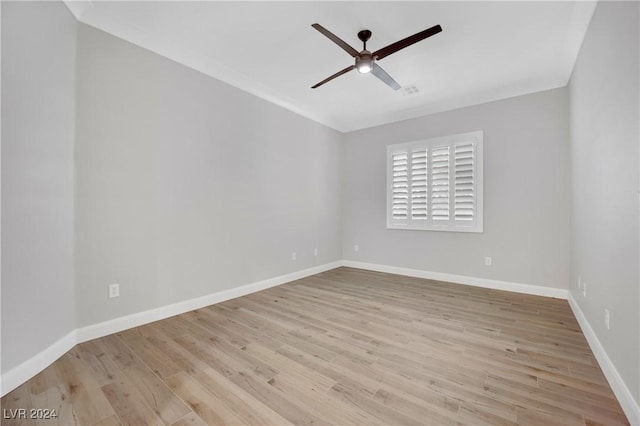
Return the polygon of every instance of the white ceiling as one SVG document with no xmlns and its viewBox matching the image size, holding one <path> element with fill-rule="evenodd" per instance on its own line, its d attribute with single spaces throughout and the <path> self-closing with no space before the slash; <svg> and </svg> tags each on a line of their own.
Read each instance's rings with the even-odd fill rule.
<svg viewBox="0 0 640 426">
<path fill-rule="evenodd" d="M 567 85 L 582 41 L 595 7 L 595 2 L 484 1 L 342 2 L 239 2 L 97 1 L 65 2 L 79 20 L 226 82 L 324 124 L 344 132 L 442 111 Z M 313 90 L 309 87 L 354 62 L 349 55 L 310 26 L 316 21 L 361 51 L 357 31 L 367 28 L 374 33 L 367 46 L 370 52 L 439 23 L 444 31 L 381 60 L 379 64 L 402 86 L 416 85 L 420 92 L 409 95 L 403 90 L 394 91 L 372 76 L 353 71 Z"/>
</svg>

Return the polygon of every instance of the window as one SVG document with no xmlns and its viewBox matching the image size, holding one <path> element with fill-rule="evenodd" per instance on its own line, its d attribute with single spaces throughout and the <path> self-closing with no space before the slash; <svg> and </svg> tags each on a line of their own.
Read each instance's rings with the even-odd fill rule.
<svg viewBox="0 0 640 426">
<path fill-rule="evenodd" d="M 483 131 L 468 133 L 387 146 L 387 228 L 396 229 L 454 231 L 465 232 L 483 232 L 482 203 L 483 199 L 482 188 L 482 157 Z"/>
</svg>

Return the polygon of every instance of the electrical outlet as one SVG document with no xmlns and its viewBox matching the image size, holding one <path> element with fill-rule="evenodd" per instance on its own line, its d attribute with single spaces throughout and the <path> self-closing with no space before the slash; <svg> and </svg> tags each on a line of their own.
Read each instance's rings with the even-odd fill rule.
<svg viewBox="0 0 640 426">
<path fill-rule="evenodd" d="M 119 284 L 115 283 L 117 284 L 110 284 L 108 288 L 109 288 L 109 298 L 112 298 L 119 297 Z"/>
<path fill-rule="evenodd" d="M 586 297 L 586 282 L 582 281 L 582 287 L 583 297 Z"/>
<path fill-rule="evenodd" d="M 314 251 L 314 256 L 318 256 L 318 248 L 315 248 Z"/>
<path fill-rule="evenodd" d="M 492 257 L 485 257 L 485 266 L 491 266 L 492 264 Z"/>
<path fill-rule="evenodd" d="M 353 246 L 353 248 L 354 252 L 358 252 L 359 250 L 359 244 L 358 246 L 357 244 Z"/>
<path fill-rule="evenodd" d="M 608 309 L 605 309 L 605 319 L 604 317 L 606 328 L 609 329 L 610 329 L 610 313 Z"/>
<path fill-rule="evenodd" d="M 297 253 L 295 252 L 293 252 L 291 256 L 291 259 L 295 261 L 297 258 Z"/>
</svg>

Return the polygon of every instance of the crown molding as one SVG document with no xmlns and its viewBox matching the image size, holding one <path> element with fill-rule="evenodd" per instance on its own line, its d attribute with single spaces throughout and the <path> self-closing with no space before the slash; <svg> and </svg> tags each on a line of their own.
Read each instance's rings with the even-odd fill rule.
<svg viewBox="0 0 640 426">
<path fill-rule="evenodd" d="M 92 0 L 63 0 L 63 2 L 70 11 L 78 21 L 80 21 L 84 13 L 92 4 Z"/>
</svg>

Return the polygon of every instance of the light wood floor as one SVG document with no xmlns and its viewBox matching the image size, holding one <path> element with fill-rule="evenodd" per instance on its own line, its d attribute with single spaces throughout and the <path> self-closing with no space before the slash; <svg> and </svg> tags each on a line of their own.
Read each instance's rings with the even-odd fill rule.
<svg viewBox="0 0 640 426">
<path fill-rule="evenodd" d="M 589 347 L 566 301 L 345 268 L 340 268 L 268 290 L 84 343 L 74 348 L 48 368 L 1 400 L 5 418 L 8 410 L 38 408 L 57 409 L 59 417 L 52 422 L 4 420 L 2 425 L 47 423 L 97 425 L 122 424 L 196 425 L 213 424 L 325 425 L 502 424 L 563 425 L 628 424 Z"/>
</svg>

